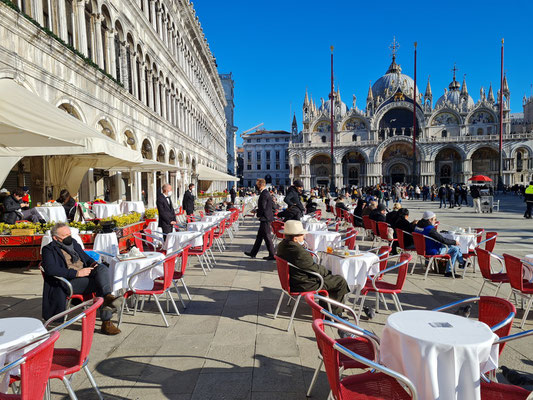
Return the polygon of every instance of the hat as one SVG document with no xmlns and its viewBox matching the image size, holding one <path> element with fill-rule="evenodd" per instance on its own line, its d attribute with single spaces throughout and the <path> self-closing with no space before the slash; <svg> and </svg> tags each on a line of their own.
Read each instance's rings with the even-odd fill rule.
<svg viewBox="0 0 533 400">
<path fill-rule="evenodd" d="M 27 186 L 23 186 L 23 188 L 22 188 L 24 192 L 27 192 L 31 189 Z"/>
<path fill-rule="evenodd" d="M 394 203 L 393 206 L 393 210 L 398 210 L 402 208 L 402 207 L 401 203 Z"/>
<path fill-rule="evenodd" d="M 303 182 L 301 180 L 297 179 L 293 181 L 293 186 L 298 187 L 302 187 L 303 189 L 304 185 Z"/>
<path fill-rule="evenodd" d="M 422 219 L 428 220 L 434 217 L 435 217 L 435 213 L 431 211 L 425 211 L 423 214 Z"/>
<path fill-rule="evenodd" d="M 307 232 L 303 227 L 302 222 L 297 220 L 288 220 L 284 225 L 284 229 L 279 232 L 282 233 L 286 235 L 302 235 L 307 233 Z"/>
<path fill-rule="evenodd" d="M 377 210 L 381 212 L 382 211 L 386 210 L 386 208 L 384 204 L 380 204 L 377 206 Z"/>
<path fill-rule="evenodd" d="M 2 188 L 1 190 L 0 188 L 0 193 L 9 193 L 9 192 L 6 188 Z"/>
</svg>

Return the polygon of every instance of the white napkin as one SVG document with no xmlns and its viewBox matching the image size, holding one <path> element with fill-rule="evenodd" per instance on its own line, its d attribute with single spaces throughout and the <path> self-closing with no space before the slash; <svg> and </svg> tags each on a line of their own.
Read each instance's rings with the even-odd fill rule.
<svg viewBox="0 0 533 400">
<path fill-rule="evenodd" d="M 132 247 L 128 253 L 128 258 L 142 257 L 143 255 L 141 251 L 136 247 Z"/>
</svg>

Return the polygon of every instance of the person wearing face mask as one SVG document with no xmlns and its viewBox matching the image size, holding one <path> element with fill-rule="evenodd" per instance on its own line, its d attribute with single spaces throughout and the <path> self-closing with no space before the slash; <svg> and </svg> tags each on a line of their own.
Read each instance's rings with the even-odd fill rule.
<svg viewBox="0 0 533 400">
<path fill-rule="evenodd" d="M 260 221 L 260 223 L 255 242 L 251 251 L 245 251 L 244 254 L 249 257 L 255 258 L 261 247 L 262 242 L 264 241 L 268 251 L 269 255 L 262 258 L 270 261 L 275 260 L 274 255 L 274 247 L 272 241 L 271 223 L 274 219 L 273 208 L 273 202 L 272 197 L 266 187 L 266 180 L 261 178 L 256 180 L 256 187 L 260 194 L 257 205 L 257 217 Z"/>
<path fill-rule="evenodd" d="M 74 294 L 90 294 L 95 293 L 99 297 L 103 297 L 104 301 L 100 309 L 100 318 L 102 322 L 101 333 L 109 335 L 115 335 L 121 332 L 111 321 L 112 313 L 122 306 L 123 297 L 116 297 L 111 294 L 111 285 L 108 267 L 93 260 L 72 237 L 69 226 L 64 223 L 58 223 L 51 228 L 52 242 L 45 246 L 42 251 L 42 266 L 44 270 L 44 279 L 42 309 L 42 317 L 46 320 L 65 310 L 67 293 L 63 283 L 54 277 L 61 277 L 67 279 L 72 286 Z"/>
<path fill-rule="evenodd" d="M 339 275 L 334 275 L 322 265 L 315 263 L 311 254 L 303 247 L 304 243 L 304 237 L 307 232 L 300 221 L 290 220 L 285 223 L 283 233 L 285 238 L 278 244 L 277 251 L 277 256 L 300 268 L 302 270 L 290 269 L 290 289 L 300 292 L 317 290 L 320 286 L 320 282 L 318 278 L 305 272 L 310 271 L 318 273 L 323 277 L 324 283 L 323 289 L 327 290 L 330 298 L 339 302 L 343 302 L 343 298 L 349 291 L 348 285 L 345 279 Z M 332 307 L 334 313 L 338 314 L 343 310 Z"/>
<path fill-rule="evenodd" d="M 164 184 L 162 187 L 162 192 L 157 195 L 156 205 L 158 210 L 159 220 L 158 226 L 162 228 L 162 232 L 166 234 L 171 233 L 175 224 L 177 223 L 176 216 L 171 198 L 172 194 L 172 188 L 170 184 Z"/>
<path fill-rule="evenodd" d="M 184 194 L 182 204 L 183 208 L 186 212 L 187 215 L 192 215 L 194 212 L 195 196 L 193 195 L 194 191 L 194 184 L 189 184 L 189 188 Z"/>
</svg>

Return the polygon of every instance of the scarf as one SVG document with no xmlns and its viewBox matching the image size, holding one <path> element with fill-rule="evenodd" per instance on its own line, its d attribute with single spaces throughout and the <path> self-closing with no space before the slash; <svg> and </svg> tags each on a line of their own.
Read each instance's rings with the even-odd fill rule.
<svg viewBox="0 0 533 400">
<path fill-rule="evenodd" d="M 74 248 L 73 243 L 72 244 L 68 246 L 61 242 L 57 240 L 56 241 L 57 245 L 63 250 L 67 252 L 71 257 L 71 262 L 74 263 L 78 262 L 80 260 L 80 256 L 79 255 Z"/>
</svg>

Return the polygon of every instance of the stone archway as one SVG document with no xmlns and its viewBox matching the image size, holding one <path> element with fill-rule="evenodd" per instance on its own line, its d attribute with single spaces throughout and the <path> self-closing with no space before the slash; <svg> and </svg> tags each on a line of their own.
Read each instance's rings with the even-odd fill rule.
<svg viewBox="0 0 533 400">
<path fill-rule="evenodd" d="M 439 151 L 435 159 L 435 168 L 436 182 L 440 184 L 460 183 L 464 183 L 463 172 L 462 165 L 463 167 L 462 158 L 456 149 L 447 147 Z"/>
<path fill-rule="evenodd" d="M 364 156 L 360 152 L 352 151 L 345 154 L 342 160 L 343 186 L 347 187 L 355 185 L 355 186 L 359 186 L 362 184 L 361 177 L 366 174 L 366 165 Z"/>
<path fill-rule="evenodd" d="M 382 157 L 382 169 L 383 181 L 391 184 L 407 182 L 411 182 L 412 180 L 413 149 L 411 143 L 403 142 L 396 142 L 388 146 L 384 151 Z"/>
<path fill-rule="evenodd" d="M 330 183 L 331 173 L 331 158 L 327 155 L 321 154 L 313 157 L 310 161 L 311 187 L 320 186 L 324 186 L 328 187 Z"/>
<path fill-rule="evenodd" d="M 389 178 L 384 180 L 392 185 L 398 183 L 403 183 L 408 181 L 408 177 L 410 177 L 410 170 L 407 164 L 400 162 L 395 162 L 388 167 L 388 171 L 387 176 Z"/>
<path fill-rule="evenodd" d="M 471 157 L 472 161 L 472 175 L 485 175 L 491 178 L 494 182 L 498 182 L 499 162 L 499 156 L 498 152 L 494 149 L 490 147 L 482 147 L 473 152 Z"/>
</svg>

